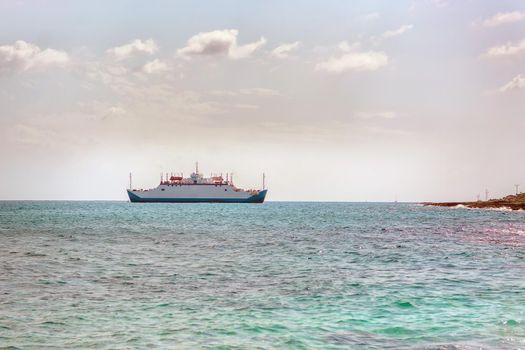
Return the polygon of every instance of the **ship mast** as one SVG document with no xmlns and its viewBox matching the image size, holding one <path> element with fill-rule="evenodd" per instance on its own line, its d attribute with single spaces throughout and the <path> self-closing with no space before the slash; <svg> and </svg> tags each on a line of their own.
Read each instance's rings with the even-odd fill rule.
<svg viewBox="0 0 525 350">
<path fill-rule="evenodd" d="M 198 160 L 196 163 L 196 174 L 200 173 L 199 172 L 198 167 Z"/>
</svg>

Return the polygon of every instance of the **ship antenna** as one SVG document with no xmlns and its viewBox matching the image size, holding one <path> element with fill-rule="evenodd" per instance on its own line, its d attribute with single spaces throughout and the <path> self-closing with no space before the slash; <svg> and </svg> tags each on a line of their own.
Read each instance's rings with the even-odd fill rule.
<svg viewBox="0 0 525 350">
<path fill-rule="evenodd" d="M 262 188 L 264 191 L 265 187 L 265 173 L 263 173 L 263 179 Z"/>
<path fill-rule="evenodd" d="M 129 182 L 130 180 L 129 185 L 129 189 L 132 190 L 132 174 L 130 171 L 129 176 Z"/>
<path fill-rule="evenodd" d="M 196 174 L 198 174 L 199 173 L 198 168 L 198 160 L 196 163 Z"/>
</svg>

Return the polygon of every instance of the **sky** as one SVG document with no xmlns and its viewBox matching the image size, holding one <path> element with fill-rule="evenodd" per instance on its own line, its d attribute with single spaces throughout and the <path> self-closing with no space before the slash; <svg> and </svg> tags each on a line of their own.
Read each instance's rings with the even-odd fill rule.
<svg viewBox="0 0 525 350">
<path fill-rule="evenodd" d="M 477 196 L 499 197 L 515 192 L 514 184 L 525 184 L 525 108 L 525 1 L 501 0 L 311 1 L 307 0 L 227 1 L 0 1 L 0 199 L 125 200 L 131 171 L 135 188 L 155 188 L 162 172 L 191 172 L 197 160 L 203 174 L 233 172 L 235 185 L 246 188 L 260 187 L 265 172 L 269 201 L 424 201 L 475 200 Z"/>
</svg>

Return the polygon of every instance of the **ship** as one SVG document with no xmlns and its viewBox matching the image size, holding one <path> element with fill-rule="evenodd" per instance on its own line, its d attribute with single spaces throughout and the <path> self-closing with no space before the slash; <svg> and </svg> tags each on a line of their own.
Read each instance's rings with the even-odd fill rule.
<svg viewBox="0 0 525 350">
<path fill-rule="evenodd" d="M 251 189 L 247 190 L 236 187 L 233 182 L 233 174 L 226 174 L 225 178 L 220 174 L 212 175 L 208 178 L 199 172 L 197 162 L 195 170 L 189 177 L 184 177 L 183 173 L 167 174 L 161 174 L 160 184 L 157 187 L 149 189 L 132 189 L 132 179 L 130 173 L 130 185 L 127 191 L 129 198 L 132 203 L 157 203 L 161 202 L 172 203 L 263 203 L 267 193 L 265 186 L 265 176 L 263 173 L 263 180 L 262 189 Z"/>
</svg>

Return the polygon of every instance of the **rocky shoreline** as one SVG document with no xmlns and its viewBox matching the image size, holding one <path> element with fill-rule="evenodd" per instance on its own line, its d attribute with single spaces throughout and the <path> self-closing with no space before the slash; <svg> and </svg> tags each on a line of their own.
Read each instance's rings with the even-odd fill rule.
<svg viewBox="0 0 525 350">
<path fill-rule="evenodd" d="M 525 210 L 525 194 L 522 193 L 517 195 L 510 195 L 503 198 L 497 199 L 491 199 L 487 201 L 465 202 L 425 202 L 421 204 L 428 206 L 453 207 L 463 206 L 468 208 L 491 209 L 500 209 L 521 210 Z"/>
</svg>

